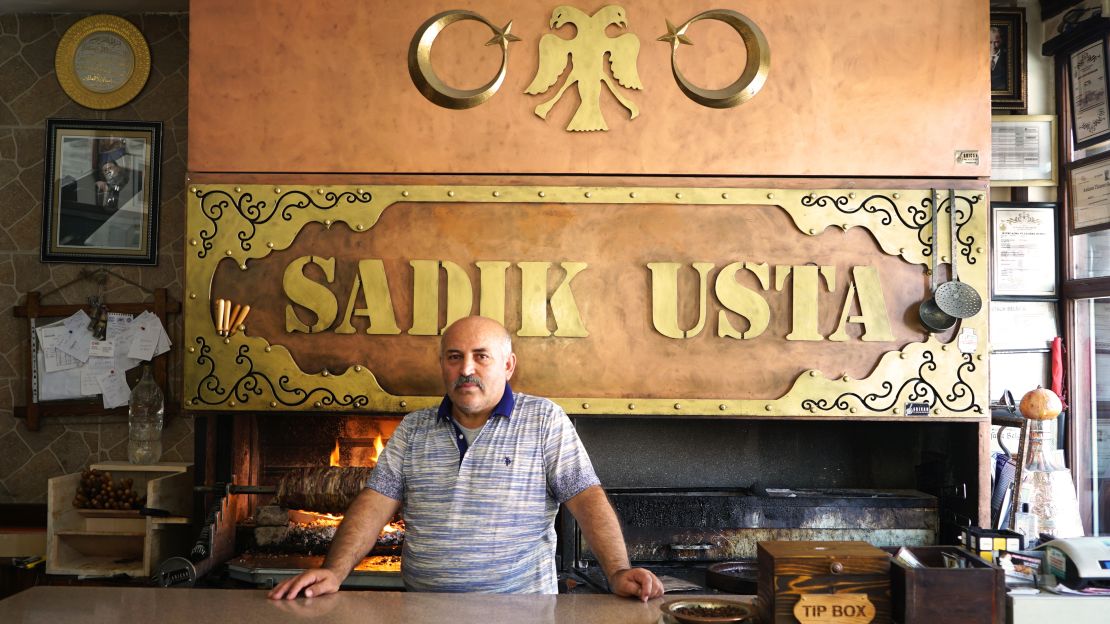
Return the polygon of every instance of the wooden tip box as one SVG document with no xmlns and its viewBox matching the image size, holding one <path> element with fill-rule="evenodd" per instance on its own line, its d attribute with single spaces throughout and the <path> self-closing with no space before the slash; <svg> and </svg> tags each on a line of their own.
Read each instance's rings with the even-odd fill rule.
<svg viewBox="0 0 1110 624">
<path fill-rule="evenodd" d="M 832 542 L 828 541 L 767 541 L 757 545 L 758 579 L 758 598 L 761 620 L 764 624 L 795 624 L 814 621 L 854 623 L 867 620 L 859 611 L 861 605 L 867 608 L 867 616 L 874 615 L 869 621 L 875 624 L 891 623 L 890 574 L 891 558 L 887 553 L 863 541 Z"/>
<path fill-rule="evenodd" d="M 893 561 L 891 569 L 893 610 L 895 618 L 905 624 L 931 624 L 941 622 L 956 624 L 982 623 L 1001 624 L 1005 622 L 1005 587 L 1004 570 L 956 546 L 928 546 L 907 548 L 926 568 L 910 568 L 897 559 Z M 967 567 L 963 568 L 949 568 L 945 566 L 944 553 L 959 557 Z"/>
</svg>

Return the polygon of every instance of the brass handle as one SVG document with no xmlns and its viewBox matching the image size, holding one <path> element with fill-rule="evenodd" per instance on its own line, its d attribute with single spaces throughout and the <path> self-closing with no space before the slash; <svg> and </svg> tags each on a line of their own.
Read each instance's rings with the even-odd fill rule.
<svg viewBox="0 0 1110 624">
<path fill-rule="evenodd" d="M 844 571 L 844 567 L 843 563 L 839 562 L 833 562 L 830 566 L 830 570 L 832 574 L 840 574 Z"/>
</svg>

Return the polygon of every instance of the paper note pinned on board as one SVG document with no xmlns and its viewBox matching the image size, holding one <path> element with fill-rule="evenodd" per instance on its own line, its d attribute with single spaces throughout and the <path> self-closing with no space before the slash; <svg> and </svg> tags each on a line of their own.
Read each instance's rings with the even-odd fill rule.
<svg viewBox="0 0 1110 624">
<path fill-rule="evenodd" d="M 101 375 L 98 379 L 103 400 L 103 408 L 110 409 L 128 404 L 130 396 L 130 389 L 127 384 L 125 379 L 124 372 L 117 367 L 111 367 L 106 374 Z"/>
</svg>

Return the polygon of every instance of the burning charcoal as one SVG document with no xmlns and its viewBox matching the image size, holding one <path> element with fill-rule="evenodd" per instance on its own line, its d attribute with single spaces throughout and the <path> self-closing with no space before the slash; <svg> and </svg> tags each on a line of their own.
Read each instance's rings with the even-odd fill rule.
<svg viewBox="0 0 1110 624">
<path fill-rule="evenodd" d="M 275 505 L 267 505 L 259 508 L 255 514 L 255 520 L 257 525 L 261 527 L 285 527 L 289 522 L 289 515 L 286 509 Z"/>
</svg>

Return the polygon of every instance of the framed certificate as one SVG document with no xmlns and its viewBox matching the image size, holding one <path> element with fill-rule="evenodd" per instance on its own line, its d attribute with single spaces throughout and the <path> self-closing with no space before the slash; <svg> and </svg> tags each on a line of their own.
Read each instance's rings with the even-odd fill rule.
<svg viewBox="0 0 1110 624">
<path fill-rule="evenodd" d="M 1050 349 L 1052 339 L 1060 335 L 1056 301 L 1003 301 L 991 300 L 990 305 L 990 324 L 989 333 L 991 349 L 995 352 L 1020 350 L 1025 351 Z"/>
<path fill-rule="evenodd" d="M 1110 153 L 1104 153 L 1074 162 L 1069 166 L 1068 183 L 1068 192 L 1070 207 L 1070 234 L 1082 233 L 1110 228 Z"/>
<path fill-rule="evenodd" d="M 1073 138 L 1075 149 L 1082 149 L 1091 145 L 1110 139 L 1110 100 L 1107 83 L 1107 45 L 1104 37 L 1070 54 L 1069 61 L 1069 93 L 1071 104 Z"/>
<path fill-rule="evenodd" d="M 1056 203 L 994 203 L 992 207 L 992 299 L 1002 299 L 1010 297 L 1055 297 L 1057 292 L 1056 233 Z"/>
<path fill-rule="evenodd" d="M 992 186 L 1052 186 L 1057 184 L 1056 165 L 1054 159 L 1056 140 L 1056 117 L 1051 115 L 993 115 L 992 119 L 991 136 L 992 165 L 990 182 Z"/>
</svg>

